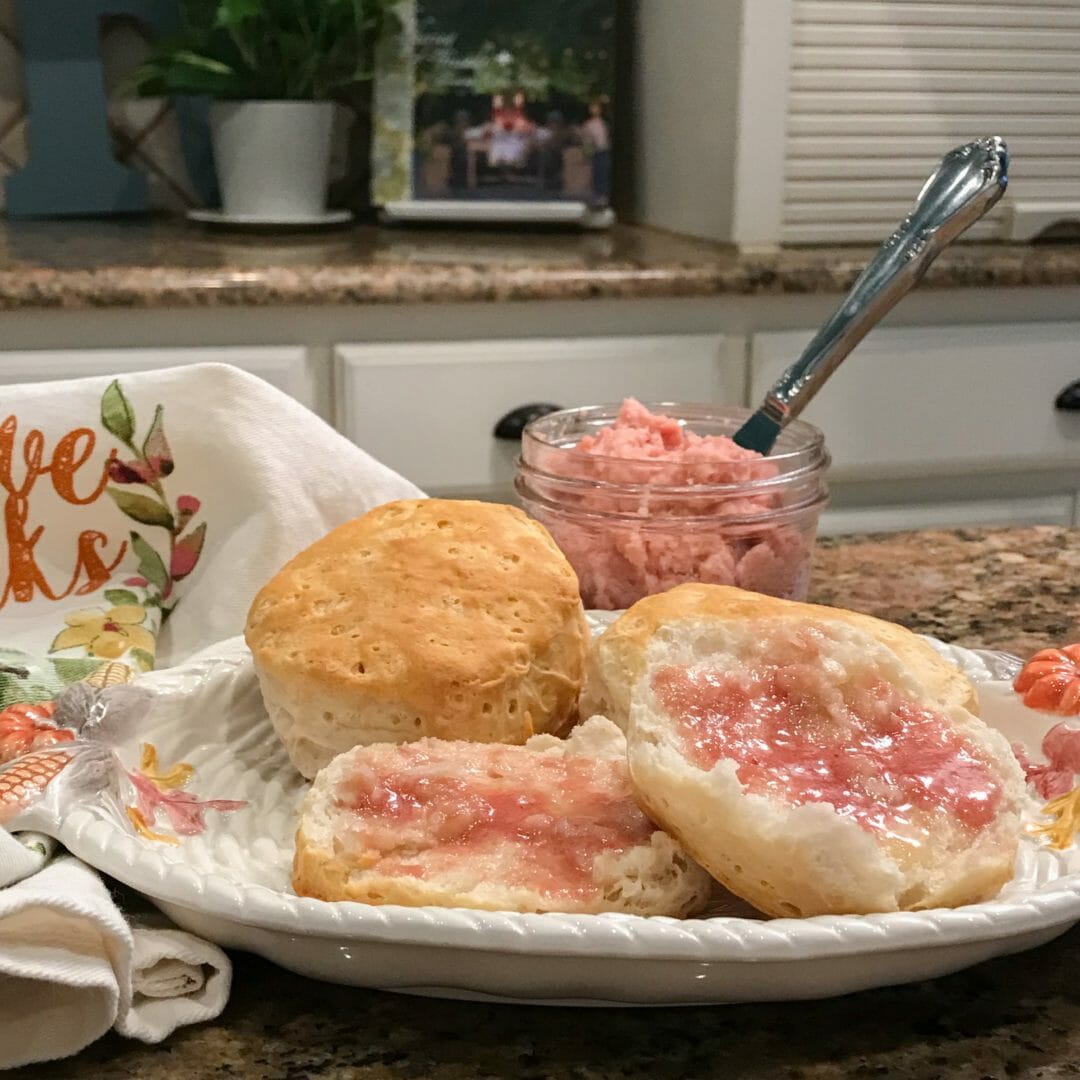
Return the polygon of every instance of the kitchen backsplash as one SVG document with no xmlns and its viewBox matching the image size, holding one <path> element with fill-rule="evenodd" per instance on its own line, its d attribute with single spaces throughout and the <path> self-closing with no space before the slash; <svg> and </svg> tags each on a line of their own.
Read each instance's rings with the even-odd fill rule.
<svg viewBox="0 0 1080 1080">
<path fill-rule="evenodd" d="M 14 0 L 0 0 L 0 175 L 6 176 L 24 163 L 26 156 L 25 132 L 26 126 L 22 84 L 22 67 L 14 16 Z M 0 206 L 3 199 L 3 189 L 0 185 Z"/>
<path fill-rule="evenodd" d="M 101 52 L 106 91 L 111 97 L 108 107 L 108 124 L 115 156 L 147 176 L 151 205 L 158 209 L 180 212 L 203 203 L 185 163 L 176 111 L 168 98 L 121 99 L 111 94 L 128 72 L 147 55 L 151 44 L 139 21 L 128 16 L 111 16 L 102 21 Z M 14 0 L 0 0 L 0 180 L 26 163 L 28 118 L 23 87 L 23 70 Z M 353 136 L 353 113 L 339 110 L 331 177 L 346 204 L 353 205 L 358 201 L 353 192 L 354 178 L 346 175 L 348 161 L 355 156 L 348 153 L 348 142 Z M 4 201 L 4 187 L 0 181 L 0 211 Z M 366 177 L 357 175 L 355 184 L 366 184 Z"/>
</svg>

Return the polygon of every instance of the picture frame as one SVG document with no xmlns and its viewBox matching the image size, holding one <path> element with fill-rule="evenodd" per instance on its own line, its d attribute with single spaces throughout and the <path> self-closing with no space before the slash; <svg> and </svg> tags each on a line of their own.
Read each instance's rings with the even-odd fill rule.
<svg viewBox="0 0 1080 1080">
<path fill-rule="evenodd" d="M 401 31 L 380 48 L 374 86 L 372 152 L 372 200 L 387 221 L 450 221 L 563 223 L 602 228 L 615 220 L 610 205 L 615 65 L 615 0 L 501 0 L 479 6 L 466 0 L 402 0 L 397 10 Z"/>
</svg>

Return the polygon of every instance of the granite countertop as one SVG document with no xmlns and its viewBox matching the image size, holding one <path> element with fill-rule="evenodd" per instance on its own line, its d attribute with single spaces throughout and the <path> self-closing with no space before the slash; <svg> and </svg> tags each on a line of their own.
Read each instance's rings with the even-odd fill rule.
<svg viewBox="0 0 1080 1080">
<path fill-rule="evenodd" d="M 520 1080 L 618 1080 L 721 1076 L 743 1080 L 826 1080 L 849 1077 L 1051 1080 L 1080 1074 L 1080 928 L 1039 949 L 988 963 L 940 980 L 819 1002 L 713 1007 L 577 1010 L 428 1000 L 324 985 L 287 973 L 251 956 L 237 956 L 233 996 L 222 1018 L 178 1033 L 160 1047 L 147 1047 L 110 1036 L 70 1061 L 10 1072 L 12 1079 L 174 1080 L 208 1076 L 276 1080 L 324 1077 L 339 1080 L 475 1080 L 510 1077 Z M 1080 531 L 1043 528 L 913 533 L 881 538 L 830 540 L 817 557 L 812 599 L 849 605 L 964 644 L 1029 653 L 1042 644 L 1080 640 Z"/>
<path fill-rule="evenodd" d="M 0 310 L 305 305 L 609 298 L 682 297 L 835 293 L 848 289 L 872 253 L 872 248 L 825 246 L 751 254 L 642 227 L 618 226 L 608 232 L 572 233 L 383 229 L 361 226 L 332 231 L 283 234 L 225 232 L 165 218 L 117 220 L 0 221 Z M 933 265 L 919 288 L 1080 285 L 1080 244 L 971 244 L 951 246 Z"/>
</svg>

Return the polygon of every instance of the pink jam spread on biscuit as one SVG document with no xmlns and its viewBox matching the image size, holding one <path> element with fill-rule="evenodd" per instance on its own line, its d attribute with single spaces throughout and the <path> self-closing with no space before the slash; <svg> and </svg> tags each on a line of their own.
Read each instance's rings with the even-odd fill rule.
<svg viewBox="0 0 1080 1080">
<path fill-rule="evenodd" d="M 423 877 L 427 873 L 444 873 L 467 865 L 477 878 L 527 888 L 551 898 L 589 900 L 599 891 L 593 876 L 594 860 L 603 853 L 621 853 L 649 841 L 656 828 L 634 802 L 625 761 L 539 753 L 521 747 L 453 743 L 427 739 L 405 745 L 372 747 L 359 763 L 338 797 L 357 814 L 356 841 L 377 858 L 371 869 L 385 874 Z"/>
<path fill-rule="evenodd" d="M 689 581 L 729 585 L 788 598 L 805 596 L 813 538 L 793 525 L 765 521 L 751 526 L 732 520 L 759 517 L 776 508 L 774 494 L 709 491 L 709 485 L 735 485 L 776 477 L 777 467 L 757 453 L 740 447 L 726 436 L 696 434 L 671 417 L 653 413 L 633 398 L 625 400 L 614 423 L 578 442 L 579 455 L 550 454 L 541 464 L 551 472 L 596 480 L 596 487 L 569 506 L 567 515 L 532 510 L 547 527 L 577 572 L 585 607 L 606 610 L 626 608 L 639 599 Z M 629 494 L 611 489 L 610 485 L 646 485 L 645 493 Z M 663 487 L 699 490 L 665 493 Z"/>
<path fill-rule="evenodd" d="M 1002 789 L 990 767 L 938 712 L 922 706 L 881 681 L 843 692 L 822 682 L 821 669 L 806 663 L 761 666 L 749 673 L 735 674 L 668 666 L 653 677 L 653 689 L 665 709 L 677 720 L 687 756 L 704 771 L 724 758 L 736 762 L 738 778 L 748 791 L 800 805 L 816 802 L 830 803 L 838 814 L 855 819 L 863 828 L 912 841 L 929 815 L 941 811 L 975 831 L 994 820 Z"/>
</svg>

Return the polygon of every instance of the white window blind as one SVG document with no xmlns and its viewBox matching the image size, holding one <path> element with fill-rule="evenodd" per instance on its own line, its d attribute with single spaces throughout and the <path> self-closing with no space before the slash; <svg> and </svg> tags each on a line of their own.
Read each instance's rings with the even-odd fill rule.
<svg viewBox="0 0 1080 1080">
<path fill-rule="evenodd" d="M 968 234 L 971 238 L 1005 238 L 1022 234 L 1024 220 L 1080 219 L 1080 0 L 794 0 L 781 237 L 787 243 L 876 241 L 882 239 L 910 207 L 922 181 L 947 150 L 974 137 L 996 134 L 1007 138 L 1013 158 L 1008 197 Z"/>
</svg>

